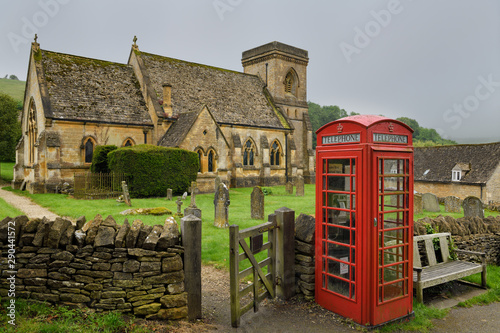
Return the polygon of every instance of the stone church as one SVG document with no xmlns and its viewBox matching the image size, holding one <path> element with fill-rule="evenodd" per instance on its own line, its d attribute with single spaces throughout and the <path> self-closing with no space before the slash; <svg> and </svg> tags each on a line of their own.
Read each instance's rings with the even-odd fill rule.
<svg viewBox="0 0 500 333">
<path fill-rule="evenodd" d="M 198 186 L 202 192 L 213 191 L 216 176 L 235 187 L 261 185 L 266 186 L 282 184 L 301 174 L 307 183 L 314 183 L 314 152 L 312 148 L 312 129 L 308 115 L 307 94 L 307 77 L 308 51 L 277 42 L 272 42 L 242 53 L 244 73 L 180 60 L 141 51 L 134 40 L 128 62 L 124 64 L 42 50 L 36 40 L 32 43 L 22 117 L 22 137 L 17 145 L 13 187 L 17 189 L 23 187 L 34 193 L 54 192 L 62 182 L 73 183 L 73 173 L 89 171 L 95 146 L 102 145 L 131 146 L 144 143 L 168 147 L 176 147 L 196 152 L 200 160 Z"/>
</svg>

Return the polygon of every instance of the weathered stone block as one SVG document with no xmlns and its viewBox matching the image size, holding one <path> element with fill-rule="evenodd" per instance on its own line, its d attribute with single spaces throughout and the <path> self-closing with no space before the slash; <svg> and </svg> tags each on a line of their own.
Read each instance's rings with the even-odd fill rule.
<svg viewBox="0 0 500 333">
<path fill-rule="evenodd" d="M 110 298 L 122 298 L 126 297 L 126 292 L 124 291 L 104 291 L 101 296 L 103 299 Z"/>
<path fill-rule="evenodd" d="M 181 319 L 186 318 L 188 314 L 188 310 L 187 306 L 179 308 L 161 309 L 156 316 L 157 316 L 158 319 L 167 320 L 177 320 Z"/>
<path fill-rule="evenodd" d="M 96 263 L 92 265 L 92 269 L 94 270 L 105 271 L 109 271 L 111 267 L 111 264 L 106 262 L 101 262 L 103 263 Z"/>
<path fill-rule="evenodd" d="M 28 278 L 47 277 L 47 269 L 22 269 L 24 268 L 17 270 L 17 278 L 22 278 L 20 279 Z"/>
<path fill-rule="evenodd" d="M 72 278 L 71 277 L 65 274 L 62 274 L 58 272 L 50 272 L 49 274 L 48 272 L 48 277 L 51 279 L 57 280 L 68 281 Z"/>
<path fill-rule="evenodd" d="M 122 226 L 120 227 L 118 232 L 116 236 L 115 242 L 115 246 L 118 248 L 124 248 L 126 245 L 126 238 L 128 233 L 130 229 L 130 225 L 127 219 L 126 218 Z"/>
<path fill-rule="evenodd" d="M 114 246 L 115 236 L 115 229 L 111 227 L 101 225 L 98 230 L 97 234 L 94 241 L 94 246 L 97 247 L 112 247 Z"/>
<path fill-rule="evenodd" d="M 161 225 L 154 225 L 151 231 L 144 241 L 142 248 L 148 250 L 153 250 L 156 248 L 158 240 L 159 240 L 161 232 L 162 232 L 163 228 Z"/>
<path fill-rule="evenodd" d="M 31 293 L 30 297 L 33 299 L 43 301 L 54 303 L 58 302 L 60 299 L 59 295 L 48 293 Z"/>
<path fill-rule="evenodd" d="M 60 294 L 60 300 L 66 302 L 79 303 L 83 303 L 90 302 L 90 298 L 87 296 L 80 294 L 79 294 L 64 293 Z"/>
<path fill-rule="evenodd" d="M 68 251 L 61 251 L 63 252 L 56 253 L 51 255 L 51 258 L 54 260 L 68 261 L 68 262 L 73 260 L 74 259 L 74 255 Z"/>
<path fill-rule="evenodd" d="M 168 248 L 178 244 L 179 240 L 179 227 L 177 221 L 172 217 L 168 217 L 165 221 L 162 232 L 158 241 L 156 249 L 160 251 L 167 250 Z"/>
<path fill-rule="evenodd" d="M 187 305 L 187 292 L 184 292 L 184 293 L 172 295 L 166 295 L 160 298 L 160 301 L 163 306 L 167 308 L 171 308 L 175 307 L 177 308 L 182 307 Z"/>
<path fill-rule="evenodd" d="M 153 314 L 157 313 L 160 309 L 161 308 L 161 304 L 159 303 L 153 303 L 149 304 L 134 308 L 134 314 L 137 315 L 146 315 Z"/>
<path fill-rule="evenodd" d="M 295 222 L 295 237 L 301 241 L 309 244 L 314 243 L 315 229 L 315 219 L 313 216 L 305 214 L 300 214 L 297 218 Z"/>
<path fill-rule="evenodd" d="M 86 290 L 91 291 L 101 291 L 103 288 L 102 284 L 96 283 L 90 283 L 84 286 L 85 291 Z"/>
<path fill-rule="evenodd" d="M 164 284 L 177 283 L 183 281 L 184 281 L 184 272 L 182 271 L 176 271 L 178 272 L 164 273 L 160 275 L 144 278 L 144 284 Z"/>
<path fill-rule="evenodd" d="M 66 230 L 71 224 L 72 223 L 68 220 L 57 217 L 48 233 L 47 244 L 48 247 L 53 248 L 58 248 L 59 244 L 59 242 L 63 234 Z"/>
<path fill-rule="evenodd" d="M 136 247 L 141 249 L 147 237 L 149 235 L 153 228 L 152 226 L 143 224 L 139 232 L 137 239 Z"/>
<path fill-rule="evenodd" d="M 138 272 L 140 268 L 141 263 L 140 262 L 136 260 L 131 259 L 126 261 L 123 264 L 123 272 L 132 272 L 130 273 Z"/>
<path fill-rule="evenodd" d="M 130 229 L 125 239 L 126 239 L 126 247 L 130 249 L 130 248 L 134 248 L 136 245 L 138 236 L 143 224 L 142 221 L 138 220 L 134 220 Z"/>
<path fill-rule="evenodd" d="M 161 262 L 157 261 L 159 262 L 141 262 L 140 268 L 140 272 L 160 272 L 162 266 Z"/>
<path fill-rule="evenodd" d="M 113 280 L 112 284 L 116 287 L 127 288 L 132 288 L 140 286 L 143 284 L 143 279 L 141 278 L 136 278 L 138 279 L 126 280 Z"/>
<path fill-rule="evenodd" d="M 167 286 L 167 292 L 170 294 L 178 294 L 184 292 L 185 288 L 184 287 L 184 282 L 177 282 L 179 283 L 175 283 L 169 284 Z"/>
<path fill-rule="evenodd" d="M 171 257 L 165 258 L 162 259 L 162 272 L 166 273 L 169 272 L 178 271 L 183 269 L 183 263 L 181 258 L 180 255 L 176 255 L 175 257 Z"/>
</svg>

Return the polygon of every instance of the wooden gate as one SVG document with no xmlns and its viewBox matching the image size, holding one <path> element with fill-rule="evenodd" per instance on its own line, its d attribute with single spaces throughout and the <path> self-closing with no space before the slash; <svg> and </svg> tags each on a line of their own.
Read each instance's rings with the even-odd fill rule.
<svg viewBox="0 0 500 333">
<path fill-rule="evenodd" d="M 276 297 L 276 235 L 277 221 L 275 213 L 269 216 L 269 222 L 239 231 L 239 227 L 235 225 L 230 226 L 230 279 L 231 301 L 231 322 L 233 327 L 238 327 L 240 323 L 240 317 L 252 308 L 257 312 L 261 301 L 268 297 L 272 298 Z M 252 275 L 252 281 L 240 288 L 240 281 L 250 275 Z M 258 262 L 255 255 L 267 250 L 267 257 Z M 248 268 L 240 270 L 240 263 L 247 259 L 252 265 Z M 264 243 L 264 234 L 267 233 L 267 242 Z M 246 239 L 249 239 L 250 243 L 248 245 Z M 267 268 L 267 272 L 263 271 Z"/>
</svg>

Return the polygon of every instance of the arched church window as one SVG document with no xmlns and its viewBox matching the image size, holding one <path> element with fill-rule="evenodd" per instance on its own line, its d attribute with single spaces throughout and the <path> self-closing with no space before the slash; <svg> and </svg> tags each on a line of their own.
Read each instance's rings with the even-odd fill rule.
<svg viewBox="0 0 500 333">
<path fill-rule="evenodd" d="M 201 149 L 197 149 L 196 152 L 198 154 L 199 164 L 199 168 L 198 172 L 202 173 L 202 161 L 203 151 Z"/>
<path fill-rule="evenodd" d="M 277 139 L 272 143 L 270 151 L 270 165 L 280 166 L 281 147 Z"/>
<path fill-rule="evenodd" d="M 92 163 L 94 145 L 93 141 L 89 138 L 88 138 L 85 143 L 84 147 L 85 153 L 85 163 Z"/>
<path fill-rule="evenodd" d="M 129 138 L 128 138 L 123 145 L 125 147 L 129 147 L 134 145 L 133 141 Z"/>
<path fill-rule="evenodd" d="M 293 76 L 291 72 L 290 72 L 286 75 L 285 82 L 285 92 L 288 93 L 292 93 L 293 86 L 293 82 L 294 80 Z"/>
<path fill-rule="evenodd" d="M 254 161 L 255 151 L 256 151 L 255 146 L 252 140 L 248 139 L 245 144 L 243 148 L 243 165 L 252 166 L 254 165 Z"/>
<path fill-rule="evenodd" d="M 34 102 L 32 101 L 29 111 L 27 124 L 28 128 L 29 155 L 29 164 L 31 164 L 35 163 L 35 146 L 37 138 L 37 123 L 36 108 Z"/>
<path fill-rule="evenodd" d="M 216 170 L 215 163 L 215 154 L 214 150 L 211 149 L 208 154 L 208 172 L 214 172 Z"/>
</svg>

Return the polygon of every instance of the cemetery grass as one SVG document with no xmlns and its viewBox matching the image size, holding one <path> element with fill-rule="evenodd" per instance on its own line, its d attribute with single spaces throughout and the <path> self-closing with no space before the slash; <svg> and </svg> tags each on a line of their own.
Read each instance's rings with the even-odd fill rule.
<svg viewBox="0 0 500 333">
<path fill-rule="evenodd" d="M 16 163 L 10 162 L 1 162 L 0 165 L 0 178 L 4 180 L 9 182 L 12 181 L 13 177 L 13 168 L 15 164 Z"/>
<path fill-rule="evenodd" d="M 437 217 L 440 215 L 446 216 L 450 216 L 456 219 L 463 217 L 464 217 L 463 207 L 459 208 L 461 209 L 460 213 L 455 213 L 445 212 L 445 208 L 444 205 L 440 204 L 439 206 L 440 208 L 440 212 L 432 212 L 424 211 L 423 213 L 419 214 L 414 214 L 414 221 L 416 221 L 423 218 L 428 217 L 432 219 Z M 484 212 L 484 217 L 491 216 L 491 215 L 496 216 L 500 214 L 499 212 L 492 211 L 485 209 Z"/>
<path fill-rule="evenodd" d="M 0 218 L 0 220 L 7 216 L 13 217 L 21 215 L 23 215 L 23 213 L 17 209 L 13 207 L 6 202 L 1 198 L 0 199 L 0 212 L 2 212 Z"/>
<path fill-rule="evenodd" d="M 90 200 L 77 200 L 67 195 L 57 194 L 30 194 L 25 191 L 13 190 L 9 186 L 4 189 L 30 198 L 39 205 L 48 209 L 57 214 L 74 220 L 83 215 L 88 222 L 98 214 L 105 218 L 110 214 L 118 224 L 122 224 L 126 218 L 130 224 L 137 219 L 148 225 L 162 224 L 169 215 L 157 216 L 135 215 L 122 216 L 118 213 L 130 208 L 143 208 L 166 207 L 174 213 L 178 210 L 175 201 L 178 196 L 174 196 L 172 201 L 165 200 L 165 198 L 131 199 L 132 207 L 128 207 L 125 203 L 119 203 L 114 199 Z M 221 229 L 214 226 L 214 214 L 213 193 L 196 195 L 196 206 L 202 210 L 202 260 L 204 264 L 210 264 L 218 268 L 229 269 L 229 228 Z M 265 216 L 267 222 L 267 216 L 283 206 L 294 210 L 296 218 L 302 213 L 315 215 L 315 185 L 305 184 L 305 197 L 297 197 L 293 194 L 287 194 L 284 186 L 271 187 L 272 194 L 265 196 Z M 240 230 L 263 223 L 264 220 L 251 219 L 250 199 L 253 188 L 236 188 L 230 190 L 229 225 L 238 225 Z M 182 212 L 190 203 L 189 195 L 181 207 Z M 180 218 L 175 218 L 180 225 Z"/>
<path fill-rule="evenodd" d="M 16 309 L 15 326 L 8 323 L 11 319 L 7 314 L 6 308 L 8 305 L 7 301 L 2 301 L 0 308 L 0 323 L 2 327 L 2 332 L 16 332 L 20 333 L 43 332 L 89 332 L 116 333 L 120 332 L 143 333 L 151 331 L 144 327 L 138 326 L 132 317 L 126 317 L 117 312 L 101 313 L 97 313 L 88 309 L 70 309 L 64 306 L 51 306 L 47 303 L 31 301 L 17 298 L 16 301 Z"/>
</svg>

